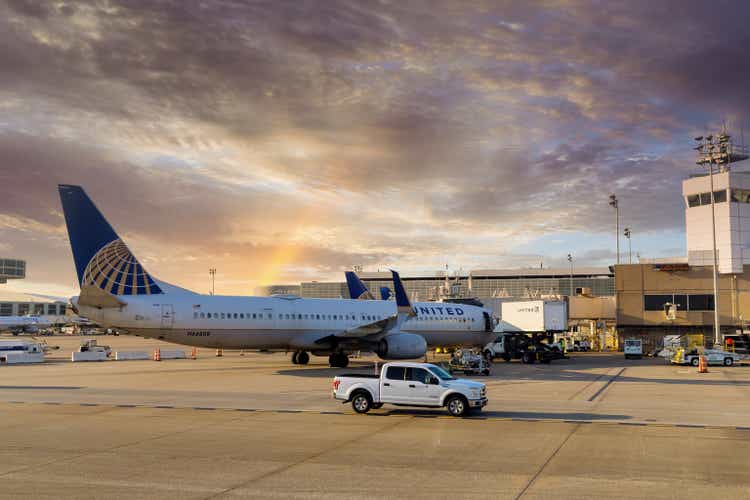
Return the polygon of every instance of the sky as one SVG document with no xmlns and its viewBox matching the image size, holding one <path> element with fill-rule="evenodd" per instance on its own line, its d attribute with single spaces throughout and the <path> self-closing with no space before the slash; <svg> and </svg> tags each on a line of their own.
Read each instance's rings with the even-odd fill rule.
<svg viewBox="0 0 750 500">
<path fill-rule="evenodd" d="M 78 287 L 56 188 L 58 183 L 81 184 L 151 275 L 203 293 L 209 289 L 209 267 L 217 268 L 216 293 L 251 294 L 263 285 L 311 280 L 343 280 L 343 271 L 360 264 L 367 271 L 396 267 L 404 274 L 438 270 L 567 266 L 568 252 L 576 265 L 607 266 L 615 261 L 615 215 L 607 199 L 614 192 L 620 201 L 621 228 L 631 227 L 633 256 L 654 257 L 684 255 L 684 211 L 679 181 L 698 171 L 692 153 L 692 137 L 727 124 L 736 135 L 748 121 L 750 62 L 749 2 L 739 1 L 350 1 L 56 1 L 0 0 L 0 256 L 27 260 L 27 280 L 2 285 L 5 289 L 72 296 Z"/>
</svg>

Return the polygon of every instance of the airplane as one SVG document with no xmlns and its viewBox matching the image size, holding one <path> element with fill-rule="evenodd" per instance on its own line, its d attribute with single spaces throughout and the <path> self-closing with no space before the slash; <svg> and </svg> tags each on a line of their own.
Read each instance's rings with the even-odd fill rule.
<svg viewBox="0 0 750 500">
<path fill-rule="evenodd" d="M 24 316 L 6 316 L 0 317 L 0 331 L 9 331 L 15 335 L 22 333 L 36 333 L 41 329 L 48 328 L 52 326 L 51 322 L 41 316 L 26 315 Z"/>
<path fill-rule="evenodd" d="M 465 347 L 481 347 L 491 340 L 481 335 L 466 335 L 464 329 L 457 325 L 449 323 L 442 328 L 460 331 L 460 335 L 451 336 L 452 343 L 447 341 L 447 335 L 429 336 L 428 346 L 435 347 L 450 345 Z M 372 294 L 354 271 L 346 271 L 345 275 L 350 297 L 360 300 L 375 300 Z M 443 309 L 459 307 L 466 307 L 466 304 L 459 304 L 432 301 L 432 302 L 415 302 L 413 308 L 428 317 L 436 311 L 440 312 Z M 485 331 L 492 331 L 495 327 L 490 310 L 482 308 L 482 314 L 485 324 Z M 390 304 L 393 310 L 394 302 L 389 300 L 391 293 L 389 287 L 380 287 L 381 300 Z M 408 324 L 403 327 L 408 330 Z M 471 305 L 468 307 L 479 307 Z"/>
<path fill-rule="evenodd" d="M 492 337 L 491 329 L 486 329 L 485 312 L 482 308 L 462 305 L 442 305 L 425 312 L 411 307 L 397 272 L 392 272 L 397 301 L 397 312 L 389 302 L 370 300 L 304 298 L 289 295 L 258 297 L 203 295 L 154 278 L 140 263 L 80 186 L 58 185 L 59 192 L 81 293 L 70 300 L 74 311 L 107 328 L 114 328 L 124 333 L 195 347 L 277 351 L 293 351 L 292 363 L 305 365 L 309 362 L 309 355 L 328 356 L 330 367 L 347 367 L 350 353 L 357 351 L 375 352 L 383 360 L 410 359 L 424 357 L 428 344 L 452 344 L 468 335 Z"/>
</svg>

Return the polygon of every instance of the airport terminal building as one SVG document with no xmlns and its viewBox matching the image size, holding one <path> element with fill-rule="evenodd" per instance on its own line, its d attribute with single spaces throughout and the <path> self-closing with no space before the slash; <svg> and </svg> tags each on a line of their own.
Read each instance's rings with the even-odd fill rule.
<svg viewBox="0 0 750 500">
<path fill-rule="evenodd" d="M 22 316 L 26 315 L 53 316 L 64 316 L 66 312 L 67 303 L 60 301 L 52 301 L 31 295 L 7 292 L 0 287 L 0 316 Z M 24 279 L 26 276 L 26 261 L 15 259 L 0 258 L 0 283 L 7 283 L 7 280 L 14 279 Z"/>
<path fill-rule="evenodd" d="M 710 180 L 708 175 L 697 175 L 683 181 L 682 189 L 685 206 L 687 251 L 685 256 L 661 259 L 642 259 L 639 264 L 615 266 L 616 305 L 617 327 L 620 339 L 639 335 L 648 343 L 658 346 L 665 335 L 703 335 L 705 343 L 713 343 L 714 308 L 713 283 L 713 247 L 712 242 Z M 718 309 L 722 335 L 733 334 L 746 330 L 750 316 L 750 172 L 739 172 L 726 169 L 713 175 L 718 276 Z"/>
<path fill-rule="evenodd" d="M 448 298 L 475 297 L 481 300 L 496 298 L 518 299 L 537 298 L 545 296 L 564 296 L 585 293 L 595 296 L 614 296 L 614 273 L 608 268 L 583 267 L 570 269 L 550 269 L 546 268 L 477 270 L 447 276 L 444 271 L 401 276 L 410 299 L 417 301 L 428 301 Z M 341 282 L 303 282 L 299 285 L 272 285 L 263 291 L 268 294 L 292 294 L 304 297 L 331 298 L 350 298 L 346 283 L 343 279 Z M 392 294 L 393 288 L 390 272 L 362 272 L 358 274 L 367 287 L 376 297 L 380 297 L 381 288 L 388 288 Z"/>
</svg>

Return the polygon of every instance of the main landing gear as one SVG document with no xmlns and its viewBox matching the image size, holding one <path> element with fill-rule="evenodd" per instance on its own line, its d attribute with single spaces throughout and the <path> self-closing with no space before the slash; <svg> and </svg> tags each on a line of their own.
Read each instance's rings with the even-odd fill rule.
<svg viewBox="0 0 750 500">
<path fill-rule="evenodd" d="M 301 350 L 299 351 L 295 351 L 292 356 L 292 363 L 295 364 L 305 365 L 308 364 L 310 358 L 308 352 Z"/>
<path fill-rule="evenodd" d="M 342 352 L 335 352 L 330 354 L 329 359 L 329 364 L 331 367 L 346 368 L 349 363 L 349 359 L 347 354 Z"/>
</svg>

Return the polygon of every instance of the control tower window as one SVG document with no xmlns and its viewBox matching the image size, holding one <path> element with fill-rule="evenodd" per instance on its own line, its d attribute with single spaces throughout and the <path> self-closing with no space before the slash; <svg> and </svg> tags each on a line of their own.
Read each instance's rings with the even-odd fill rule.
<svg viewBox="0 0 750 500">
<path fill-rule="evenodd" d="M 731 189 L 731 201 L 733 202 L 746 203 L 750 203 L 750 190 L 740 189 Z"/>
</svg>

